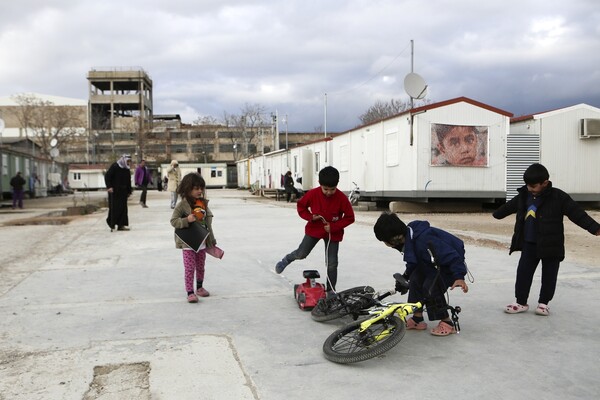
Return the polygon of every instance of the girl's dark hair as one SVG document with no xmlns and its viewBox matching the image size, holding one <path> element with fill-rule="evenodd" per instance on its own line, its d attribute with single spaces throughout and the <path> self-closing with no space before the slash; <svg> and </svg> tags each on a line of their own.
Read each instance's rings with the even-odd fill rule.
<svg viewBox="0 0 600 400">
<path fill-rule="evenodd" d="M 190 194 L 194 187 L 198 187 L 205 190 L 206 184 L 204 178 L 200 174 L 196 172 L 192 172 L 184 176 L 182 180 L 177 189 L 177 194 L 181 196 L 182 199 L 186 199 L 191 205 L 196 200 L 192 198 Z M 206 192 L 204 192 L 204 197 L 206 197 Z"/>
<path fill-rule="evenodd" d="M 526 184 L 533 185 L 545 182 L 547 180 L 549 180 L 549 173 L 547 169 L 543 165 L 538 163 L 534 163 L 527 168 L 523 175 L 523 179 Z"/>
</svg>

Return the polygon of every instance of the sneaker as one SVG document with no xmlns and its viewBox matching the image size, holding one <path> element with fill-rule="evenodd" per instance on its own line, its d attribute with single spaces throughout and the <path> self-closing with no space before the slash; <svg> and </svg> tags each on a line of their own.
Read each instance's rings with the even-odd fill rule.
<svg viewBox="0 0 600 400">
<path fill-rule="evenodd" d="M 535 311 L 535 314 L 543 316 L 548 316 L 549 314 L 549 309 L 547 305 L 542 303 L 539 303 L 538 306 Z"/>
<path fill-rule="evenodd" d="M 202 287 L 201 287 L 196 290 L 196 295 L 200 297 L 208 297 L 210 294 L 207 290 Z"/>
<path fill-rule="evenodd" d="M 142 206 L 143 208 L 147 208 L 149 207 L 145 204 L 143 204 Z"/>
<path fill-rule="evenodd" d="M 191 293 L 193 294 L 189 294 L 187 298 L 188 303 L 196 303 L 198 302 L 198 298 L 195 294 Z"/>
<path fill-rule="evenodd" d="M 414 318 L 410 318 L 406 320 L 406 329 L 409 330 L 423 330 L 427 329 L 427 323 L 424 321 L 417 323 L 412 319 Z"/>
<path fill-rule="evenodd" d="M 276 264 L 275 270 L 277 274 L 281 274 L 287 266 L 289 263 L 284 259 L 283 259 Z"/>
</svg>

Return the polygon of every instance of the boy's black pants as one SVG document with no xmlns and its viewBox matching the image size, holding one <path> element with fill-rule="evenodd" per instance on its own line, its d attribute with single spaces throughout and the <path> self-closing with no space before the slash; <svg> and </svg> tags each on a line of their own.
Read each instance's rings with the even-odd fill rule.
<svg viewBox="0 0 600 400">
<path fill-rule="evenodd" d="M 524 242 L 521 256 L 517 268 L 515 288 L 515 296 L 517 303 L 524 305 L 528 304 L 528 298 L 529 296 L 534 274 L 539 263 L 541 260 L 542 266 L 542 276 L 540 293 L 538 303 L 548 304 L 552 299 L 555 292 L 560 261 L 558 258 L 539 258 L 537 255 L 537 243 Z"/>
<path fill-rule="evenodd" d="M 433 268 L 423 270 L 423 268 L 416 268 L 409 277 L 409 287 L 408 302 L 414 303 L 419 301 L 424 303 L 427 311 L 428 316 L 430 321 L 445 319 L 449 317 L 445 295 L 448 287 L 443 281 L 442 276 L 437 277 L 438 271 Z"/>
</svg>

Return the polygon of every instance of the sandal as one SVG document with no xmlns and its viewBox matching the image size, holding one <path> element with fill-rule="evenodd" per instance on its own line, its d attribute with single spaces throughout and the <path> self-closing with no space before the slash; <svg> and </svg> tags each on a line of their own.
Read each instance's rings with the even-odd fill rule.
<svg viewBox="0 0 600 400">
<path fill-rule="evenodd" d="M 441 321 L 440 321 L 437 327 L 432 329 L 430 331 L 432 335 L 437 336 L 448 336 L 448 335 L 457 333 L 456 329 L 454 327 L 451 322 Z"/>
<path fill-rule="evenodd" d="M 506 306 L 504 311 L 507 313 L 511 314 L 515 314 L 525 312 L 529 309 L 529 305 L 522 305 L 518 303 L 515 302 Z"/>
<path fill-rule="evenodd" d="M 409 330 L 423 330 L 427 329 L 427 325 L 425 321 L 420 321 L 422 322 L 416 323 L 412 318 L 406 320 L 406 329 Z"/>
<path fill-rule="evenodd" d="M 187 298 L 188 303 L 197 303 L 198 301 L 198 297 L 193 293 L 191 294 L 189 294 Z"/>
<path fill-rule="evenodd" d="M 542 303 L 539 303 L 537 309 L 536 307 L 535 313 L 538 315 L 544 316 L 548 316 L 549 314 L 549 309 L 547 305 Z"/>
</svg>

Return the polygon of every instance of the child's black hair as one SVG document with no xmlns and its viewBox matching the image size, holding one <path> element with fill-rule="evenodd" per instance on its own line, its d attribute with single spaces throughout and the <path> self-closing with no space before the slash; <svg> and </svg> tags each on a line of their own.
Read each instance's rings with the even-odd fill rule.
<svg viewBox="0 0 600 400">
<path fill-rule="evenodd" d="M 549 180 L 549 173 L 547 169 L 543 165 L 538 163 L 534 163 L 528 167 L 524 173 L 523 178 L 524 182 L 529 185 L 533 185 L 542 183 Z"/>
<path fill-rule="evenodd" d="M 177 189 L 177 194 L 181 196 L 182 199 L 186 199 L 190 204 L 194 203 L 195 199 L 191 198 L 190 194 L 194 187 L 198 187 L 205 190 L 206 184 L 204 178 L 200 174 L 196 172 L 192 172 L 184 176 L 179 185 Z M 206 193 L 204 193 L 204 197 L 206 197 Z"/>
<path fill-rule="evenodd" d="M 339 173 L 337 169 L 331 166 L 327 166 L 322 169 L 319 173 L 319 184 L 323 186 L 330 187 L 337 187 L 339 180 Z"/>
<path fill-rule="evenodd" d="M 389 212 L 383 212 L 378 219 L 375 224 L 373 229 L 376 237 L 379 241 L 382 241 L 387 243 L 391 243 L 393 238 L 401 235 L 406 236 L 407 226 L 400 219 L 395 213 Z"/>
</svg>

